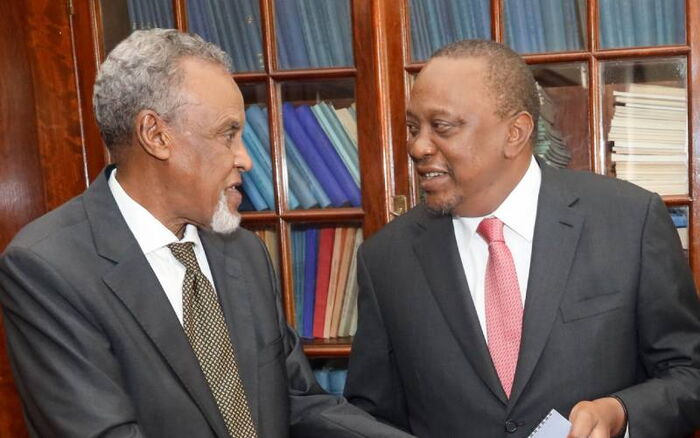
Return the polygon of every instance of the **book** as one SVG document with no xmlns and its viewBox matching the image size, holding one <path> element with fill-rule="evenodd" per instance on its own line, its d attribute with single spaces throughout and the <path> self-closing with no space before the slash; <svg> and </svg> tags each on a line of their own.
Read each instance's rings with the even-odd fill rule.
<svg viewBox="0 0 700 438">
<path fill-rule="evenodd" d="M 310 108 L 306 105 L 300 105 L 295 110 L 299 121 L 303 127 L 315 148 L 318 155 L 332 173 L 339 186 L 348 198 L 351 206 L 360 206 L 361 202 L 360 188 L 353 180 L 348 170 L 345 166 L 329 139 L 314 116 Z"/>
<path fill-rule="evenodd" d="M 327 307 L 328 292 L 331 269 L 333 248 L 334 244 L 334 234 L 335 232 L 333 228 L 324 227 L 319 230 L 319 242 L 317 259 L 316 282 L 314 307 L 313 322 L 313 338 L 324 338 L 325 334 L 324 330 Z"/>
<path fill-rule="evenodd" d="M 334 111 L 329 108 L 327 104 L 322 102 L 310 107 L 316 118 L 319 122 L 323 130 L 327 135 L 336 151 L 342 160 L 344 165 L 349 172 L 355 184 L 359 187 L 360 183 L 360 177 L 357 159 L 357 150 L 353 148 L 351 142 L 335 117 Z"/>
<path fill-rule="evenodd" d="M 345 244 L 344 240 L 347 235 L 342 227 L 337 227 L 334 229 L 333 248 L 331 259 L 330 275 L 329 278 L 325 317 L 323 333 L 323 338 L 332 338 L 331 327 L 333 312 L 336 305 L 336 300 L 338 296 L 338 291 L 337 286 L 343 249 Z"/>
<path fill-rule="evenodd" d="M 571 428 L 571 423 L 555 410 L 553 408 L 537 426 L 527 438 L 566 438 Z"/>
<path fill-rule="evenodd" d="M 333 174 L 321 157 L 320 153 L 302 125 L 298 119 L 294 108 L 291 103 L 287 102 L 283 104 L 283 121 L 286 132 L 292 140 L 297 149 L 304 160 L 320 183 L 331 202 L 334 207 L 341 207 L 350 203 L 350 197 L 342 190 Z"/>
<path fill-rule="evenodd" d="M 320 207 L 324 208 L 331 205 L 331 201 L 318 180 L 314 175 L 312 171 L 306 163 L 299 152 L 290 135 L 285 130 L 285 151 L 287 159 L 287 165 L 290 166 L 296 167 L 305 185 L 309 190 Z"/>
<path fill-rule="evenodd" d="M 344 235 L 342 239 L 342 247 L 340 251 L 340 260 L 338 266 L 338 272 L 335 287 L 335 296 L 331 319 L 330 334 L 331 337 L 339 337 L 339 328 L 347 285 L 349 278 L 349 272 L 352 259 L 355 240 L 355 228 L 343 227 L 342 232 Z"/>
<path fill-rule="evenodd" d="M 309 228 L 304 232 L 305 240 L 305 250 L 303 268 L 304 281 L 303 300 L 303 327 L 302 336 L 305 338 L 313 338 L 314 315 L 315 309 L 315 301 L 317 270 L 317 262 L 319 243 L 319 230 L 315 228 Z"/>
<path fill-rule="evenodd" d="M 274 193 L 272 183 L 272 179 L 271 166 L 267 165 L 265 157 L 269 160 L 269 151 L 266 151 L 251 129 L 244 129 L 242 137 L 247 150 L 250 152 L 250 157 L 253 162 L 252 168 L 244 175 L 249 175 L 256 185 L 266 204 L 268 209 L 275 210 Z M 290 192 L 290 204 L 294 203 L 299 204 L 296 199 L 292 200 L 292 195 Z"/>
<path fill-rule="evenodd" d="M 357 307 L 357 296 L 359 288 L 357 280 L 357 251 L 363 240 L 362 228 L 355 229 L 353 240 L 353 246 L 351 252 L 351 262 L 348 271 L 348 278 L 346 284 L 346 289 L 344 295 L 338 331 L 338 336 L 350 336 L 355 333 L 352 329 L 353 319 L 356 319 Z"/>
<path fill-rule="evenodd" d="M 294 290 L 294 301 L 295 327 L 299 336 L 303 336 L 304 293 L 304 285 L 305 277 L 304 273 L 305 265 L 305 239 L 306 235 L 305 230 L 293 228 L 291 232 L 292 242 L 292 266 Z"/>
<path fill-rule="evenodd" d="M 267 205 L 263 197 L 249 173 L 242 173 L 242 189 L 245 196 L 244 198 L 250 203 L 254 210 L 260 211 L 267 209 Z"/>
<path fill-rule="evenodd" d="M 302 23 L 298 8 L 296 1 L 288 0 L 274 2 L 275 8 L 275 17 L 278 24 L 277 29 L 277 44 L 281 46 L 284 45 L 287 51 L 289 65 L 282 64 L 281 67 L 286 68 L 300 68 L 312 66 L 302 31 Z"/>
</svg>

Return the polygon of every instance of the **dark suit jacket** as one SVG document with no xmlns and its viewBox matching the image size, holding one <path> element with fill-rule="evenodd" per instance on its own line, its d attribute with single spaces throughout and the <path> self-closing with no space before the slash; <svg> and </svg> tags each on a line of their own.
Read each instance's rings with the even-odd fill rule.
<svg viewBox="0 0 700 438">
<path fill-rule="evenodd" d="M 419 437 L 526 437 L 552 407 L 567 417 L 575 403 L 616 393 L 628 409 L 631 438 L 679 437 L 700 425 L 700 307 L 687 262 L 666 209 L 659 197 L 633 185 L 589 173 L 564 171 L 542 165 L 542 177 L 525 305 L 521 348 L 511 399 L 506 398 L 493 367 L 461 264 L 450 216 L 432 216 L 421 205 L 389 224 L 361 247 L 358 260 L 360 287 L 358 332 L 355 339 L 346 389 L 348 400 L 378 417 L 409 430 Z"/>
<path fill-rule="evenodd" d="M 221 416 L 183 330 L 163 290 L 120 213 L 107 185 L 107 171 L 82 195 L 27 226 L 15 238 L 0 261 L 0 292 L 11 362 L 31 435 L 46 437 L 228 437 Z M 200 232 L 236 354 L 242 379 L 260 437 L 285 437 L 289 434 L 306 437 L 326 437 L 395 436 L 393 432 L 347 402 L 324 393 L 316 383 L 295 333 L 286 325 L 281 308 L 278 287 L 264 245 L 252 234 L 242 229 L 227 237 Z"/>
</svg>

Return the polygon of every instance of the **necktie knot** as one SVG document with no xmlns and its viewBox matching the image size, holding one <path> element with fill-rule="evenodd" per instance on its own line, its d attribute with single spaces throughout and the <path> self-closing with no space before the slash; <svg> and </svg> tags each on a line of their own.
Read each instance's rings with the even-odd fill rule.
<svg viewBox="0 0 700 438">
<path fill-rule="evenodd" d="M 500 219 L 493 217 L 482 220 L 477 228 L 477 232 L 485 239 L 488 244 L 495 242 L 504 242 L 504 238 L 503 231 L 504 223 Z"/>
<path fill-rule="evenodd" d="M 196 258 L 193 248 L 194 242 L 179 242 L 167 245 L 171 251 L 173 255 L 178 261 L 184 265 L 187 270 L 199 271 L 199 267 Z"/>
</svg>

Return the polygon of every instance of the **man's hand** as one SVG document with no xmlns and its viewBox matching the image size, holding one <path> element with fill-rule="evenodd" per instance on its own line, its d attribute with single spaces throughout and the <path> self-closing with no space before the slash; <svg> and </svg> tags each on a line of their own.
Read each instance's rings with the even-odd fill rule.
<svg viewBox="0 0 700 438">
<path fill-rule="evenodd" d="M 572 424 L 571 429 L 567 438 L 609 438 L 614 437 L 621 433 L 624 429 L 627 421 L 624 408 L 619 400 L 612 397 L 607 397 L 589 401 L 581 401 L 574 406 L 571 412 L 569 419 Z"/>
</svg>

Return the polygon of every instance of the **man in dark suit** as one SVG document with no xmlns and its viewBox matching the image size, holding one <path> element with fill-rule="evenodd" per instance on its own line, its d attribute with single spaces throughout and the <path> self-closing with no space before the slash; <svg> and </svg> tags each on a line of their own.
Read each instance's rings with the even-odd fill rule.
<svg viewBox="0 0 700 438">
<path fill-rule="evenodd" d="M 572 421 L 569 437 L 603 438 L 625 434 L 632 438 L 682 437 L 700 425 L 700 307 L 691 275 L 677 235 L 661 197 L 628 183 L 590 173 L 555 169 L 532 157 L 532 145 L 539 107 L 534 79 L 519 55 L 496 42 L 471 40 L 455 43 L 436 52 L 415 80 L 407 112 L 408 145 L 426 201 L 385 227 L 362 246 L 357 259 L 360 285 L 358 329 L 351 357 L 345 397 L 377 417 L 422 437 L 526 437 L 552 408 Z"/>
<path fill-rule="evenodd" d="M 292 436 L 313 437 L 408 436 L 376 421 L 346 401 L 324 393 L 316 383 L 297 337 L 284 321 L 277 283 L 265 248 L 253 234 L 238 228 L 241 174 L 252 167 L 241 139 L 245 116 L 241 93 L 230 75 L 228 55 L 200 38 L 170 30 L 137 31 L 113 50 L 101 68 L 95 85 L 94 105 L 100 129 L 114 161 L 83 194 L 25 227 L 8 247 L 0 262 L 0 292 L 11 362 L 32 437 L 281 437 Z"/>
</svg>

